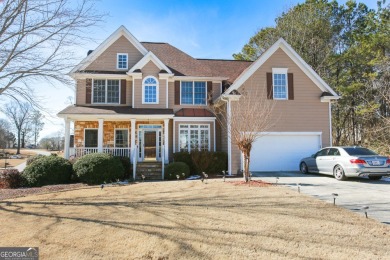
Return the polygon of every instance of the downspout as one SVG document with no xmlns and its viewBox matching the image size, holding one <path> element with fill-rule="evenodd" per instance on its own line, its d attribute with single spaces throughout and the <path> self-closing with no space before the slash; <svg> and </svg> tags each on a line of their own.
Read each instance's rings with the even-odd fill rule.
<svg viewBox="0 0 390 260">
<path fill-rule="evenodd" d="M 231 113 L 231 101 L 229 98 L 225 99 L 226 98 L 225 95 L 221 95 L 221 100 L 227 103 L 227 134 L 228 152 L 228 175 L 232 175 L 232 162 L 231 157 L 232 159 L 231 138 L 231 127 L 230 123 Z"/>
<path fill-rule="evenodd" d="M 330 136 L 329 135 L 330 145 L 332 148 L 333 144 L 332 129 L 332 118 L 331 105 L 331 101 L 329 101 L 329 124 L 330 124 L 329 128 L 329 132 Z"/>
</svg>

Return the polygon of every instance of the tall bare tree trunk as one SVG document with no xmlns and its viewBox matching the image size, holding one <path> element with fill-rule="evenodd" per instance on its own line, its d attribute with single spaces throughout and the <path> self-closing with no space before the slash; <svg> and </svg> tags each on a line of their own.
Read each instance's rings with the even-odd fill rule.
<svg viewBox="0 0 390 260">
<path fill-rule="evenodd" d="M 17 144 L 17 153 L 15 154 L 20 154 L 21 139 L 21 129 L 17 129 L 18 134 L 17 132 L 18 137 Z"/>
<path fill-rule="evenodd" d="M 247 182 L 249 181 L 249 177 L 250 175 L 249 171 L 250 159 L 250 150 L 246 150 L 244 153 L 244 169 L 243 173 L 244 181 Z"/>
</svg>

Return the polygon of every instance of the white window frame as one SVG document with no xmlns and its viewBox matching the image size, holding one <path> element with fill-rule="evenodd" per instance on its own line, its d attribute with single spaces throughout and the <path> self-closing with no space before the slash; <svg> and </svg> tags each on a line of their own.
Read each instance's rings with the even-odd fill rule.
<svg viewBox="0 0 390 260">
<path fill-rule="evenodd" d="M 159 104 L 159 81 L 156 77 L 152 76 L 148 76 L 144 78 L 142 82 L 142 104 Z M 145 81 L 149 78 L 151 78 L 155 80 L 156 82 L 156 102 L 146 102 L 145 99 Z"/>
<path fill-rule="evenodd" d="M 119 79 L 109 79 L 96 78 L 92 79 L 92 90 L 91 103 L 93 104 L 120 104 L 121 100 L 121 80 Z M 107 92 L 108 84 L 108 80 L 118 80 L 119 82 L 118 93 L 119 91 L 119 97 L 118 102 L 114 103 L 110 102 L 110 103 L 107 102 L 107 96 L 108 98 Z M 104 80 L 105 82 L 105 101 L 103 102 L 94 102 L 94 88 L 95 80 Z"/>
<path fill-rule="evenodd" d="M 125 147 L 117 147 L 119 148 L 129 148 L 130 139 L 129 132 L 130 132 L 128 128 L 114 128 L 114 145 L 115 149 L 117 146 L 115 145 L 117 145 L 116 142 L 116 135 L 117 135 L 116 131 L 119 130 L 127 130 L 127 146 Z"/>
<path fill-rule="evenodd" d="M 180 130 L 185 129 L 183 130 L 188 130 L 188 135 L 190 135 L 190 131 L 193 130 L 198 130 L 198 144 L 200 144 L 200 131 L 203 130 L 208 130 L 208 144 L 207 151 L 210 151 L 211 146 L 211 142 L 210 135 L 211 135 L 210 124 L 191 124 L 183 123 L 178 125 L 178 149 L 179 153 L 181 151 L 180 146 Z M 191 152 L 190 138 L 188 138 L 188 144 L 187 142 L 188 151 L 186 152 Z M 190 127 L 191 125 L 195 125 L 199 127 L 196 129 Z M 180 128 L 184 125 L 188 125 L 188 127 L 186 128 Z M 200 128 L 200 126 L 208 126 L 205 128 Z M 198 150 L 199 152 L 199 147 Z"/>
<path fill-rule="evenodd" d="M 86 130 L 94 130 L 98 131 L 98 128 L 84 128 L 84 135 L 83 142 L 84 148 L 97 148 L 98 146 L 98 144 L 99 140 L 97 140 L 97 146 L 95 147 L 86 147 L 85 143 L 86 139 Z M 99 139 L 99 134 L 98 133 L 98 137 Z"/>
<path fill-rule="evenodd" d="M 288 100 L 288 68 L 272 68 L 272 79 L 273 95 L 273 99 L 276 100 Z M 285 85 L 286 91 L 286 97 L 284 98 L 279 98 L 275 97 L 275 89 L 274 78 L 274 74 L 284 74 L 286 79 L 286 87 Z"/>
<path fill-rule="evenodd" d="M 128 62 L 129 64 L 128 57 L 128 53 L 117 53 L 117 57 L 116 68 L 119 69 L 128 69 Z M 126 67 L 124 68 L 120 68 L 119 65 L 119 56 L 126 56 Z"/>
<path fill-rule="evenodd" d="M 180 83 L 180 103 L 181 105 L 198 106 L 206 106 L 207 104 L 207 81 L 195 80 L 181 80 Z M 182 101 L 182 82 L 192 82 L 192 104 L 183 104 Z M 195 82 L 201 82 L 205 83 L 205 104 L 195 104 Z"/>
</svg>

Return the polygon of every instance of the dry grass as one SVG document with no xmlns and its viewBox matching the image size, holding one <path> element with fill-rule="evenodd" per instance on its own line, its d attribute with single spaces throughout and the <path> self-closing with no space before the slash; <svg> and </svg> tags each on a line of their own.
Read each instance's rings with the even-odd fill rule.
<svg viewBox="0 0 390 260">
<path fill-rule="evenodd" d="M 5 168 L 5 162 L 7 162 L 7 168 L 15 167 L 15 166 L 19 165 L 24 162 L 31 156 L 37 154 L 32 151 L 27 149 L 21 149 L 20 153 L 22 157 L 21 159 L 0 159 L 0 168 Z M 9 153 L 9 156 L 16 154 L 17 149 L 1 149 L 0 152 L 1 153 L 5 152 Z"/>
<path fill-rule="evenodd" d="M 0 246 L 39 246 L 42 259 L 89 259 L 93 258 L 124 259 L 293 259 L 301 258 L 328 259 L 390 259 L 390 227 L 348 211 L 281 187 L 251 187 L 237 186 L 217 180 L 209 180 L 207 185 L 197 181 L 145 183 L 119 187 L 92 188 L 54 193 L 0 201 Z"/>
</svg>

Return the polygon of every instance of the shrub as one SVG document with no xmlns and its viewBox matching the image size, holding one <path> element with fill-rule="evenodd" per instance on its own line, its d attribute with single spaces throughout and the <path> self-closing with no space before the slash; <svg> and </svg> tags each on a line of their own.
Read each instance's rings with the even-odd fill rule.
<svg viewBox="0 0 390 260">
<path fill-rule="evenodd" d="M 211 162 L 206 170 L 207 173 L 214 174 L 222 174 L 222 171 L 227 171 L 228 163 L 228 156 L 226 152 L 211 152 L 210 155 L 212 159 Z"/>
<path fill-rule="evenodd" d="M 195 151 L 191 151 L 190 156 L 191 154 L 192 161 L 196 168 L 197 173 L 208 172 L 210 165 L 213 161 L 213 159 L 212 152 L 206 151 L 201 151 L 193 150 Z"/>
<path fill-rule="evenodd" d="M 131 167 L 130 158 L 125 156 L 113 156 L 117 158 L 121 161 L 121 162 L 124 169 L 124 178 L 128 179 L 131 175 Z"/>
<path fill-rule="evenodd" d="M 83 182 L 90 184 L 100 184 L 104 182 L 108 182 L 115 181 L 124 177 L 124 168 L 121 163 L 120 159 L 116 158 L 111 155 L 103 153 L 92 153 L 84 156 L 77 160 L 73 166 L 74 172 L 76 176 Z"/>
<path fill-rule="evenodd" d="M 223 152 L 196 151 L 191 151 L 191 153 L 185 152 L 174 153 L 174 162 L 183 162 L 187 163 L 190 167 L 190 172 L 193 174 L 201 174 L 203 171 L 209 174 L 222 174 L 223 170 L 227 171 L 227 164 L 228 158 L 227 153 Z"/>
<path fill-rule="evenodd" d="M 45 155 L 39 154 L 32 156 L 31 157 L 27 159 L 26 164 L 27 165 L 29 165 L 38 159 L 43 158 L 41 157 L 45 157 Z"/>
<path fill-rule="evenodd" d="M 190 169 L 188 165 L 186 163 L 182 162 L 175 162 L 170 164 L 165 167 L 165 178 L 168 179 L 172 180 L 173 179 L 177 179 L 176 175 L 180 175 L 180 179 L 184 179 L 188 177 L 190 173 Z M 184 177 L 183 175 L 184 172 Z"/>
<path fill-rule="evenodd" d="M 12 189 L 22 187 L 24 183 L 24 179 L 21 173 L 16 169 L 5 169 L 1 171 L 0 172 L 0 188 L 7 189 Z"/>
<path fill-rule="evenodd" d="M 23 175 L 26 181 L 29 186 L 40 186 L 58 184 L 62 184 L 69 183 L 72 173 L 72 167 L 71 163 L 67 160 L 61 157 L 55 156 L 44 156 L 37 159 L 27 166 L 23 172 Z"/>
<path fill-rule="evenodd" d="M 194 164 L 193 163 L 190 153 L 186 152 L 177 152 L 173 154 L 173 158 L 174 162 L 183 162 L 187 164 L 188 165 L 190 169 L 190 173 L 193 174 L 197 173 L 197 170 Z"/>
</svg>

